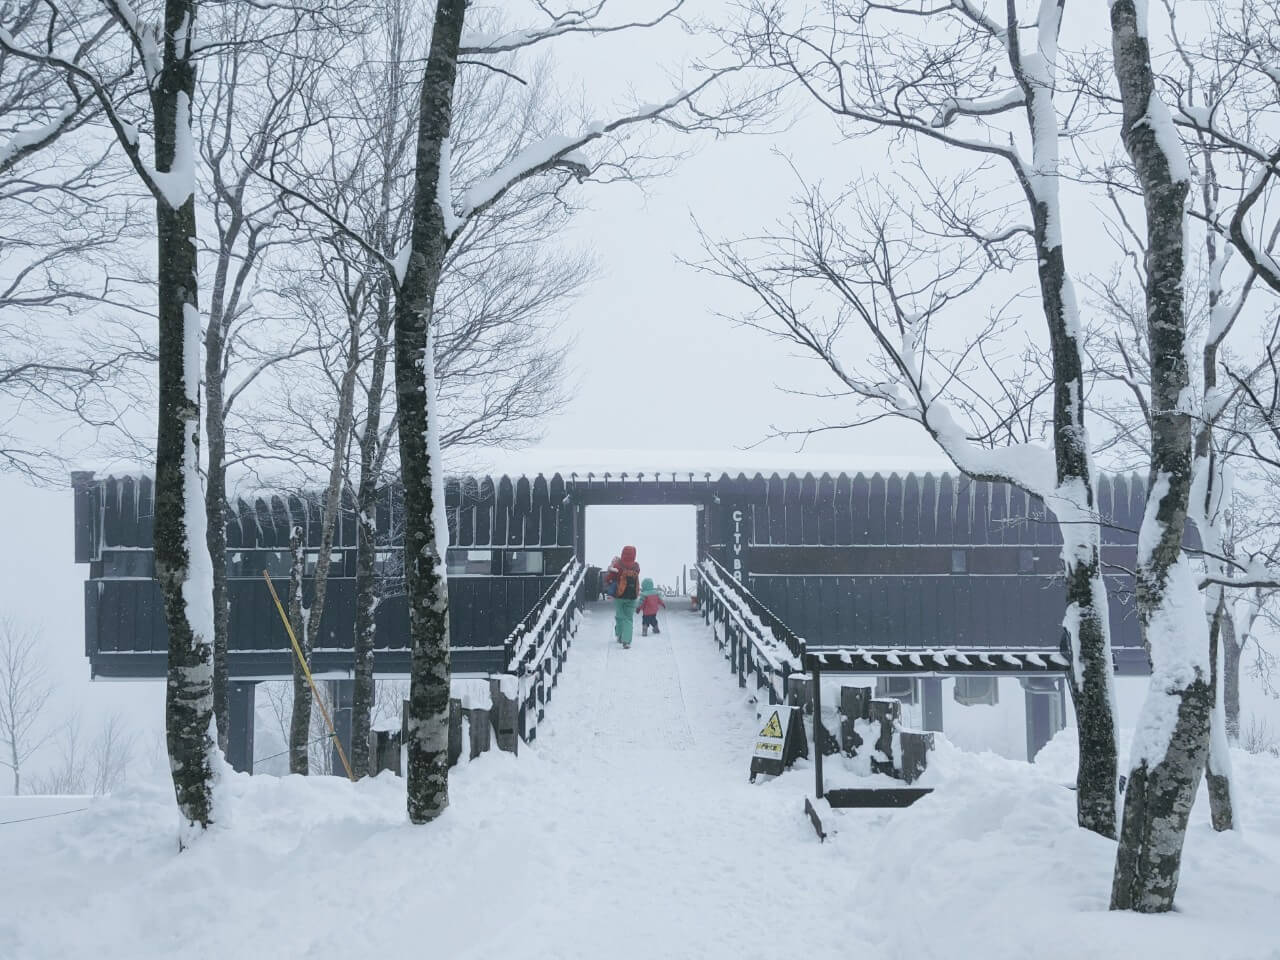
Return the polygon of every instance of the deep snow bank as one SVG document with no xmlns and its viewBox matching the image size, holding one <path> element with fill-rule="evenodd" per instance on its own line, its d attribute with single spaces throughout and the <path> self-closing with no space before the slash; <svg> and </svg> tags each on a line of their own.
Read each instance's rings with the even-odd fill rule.
<svg viewBox="0 0 1280 960">
<path fill-rule="evenodd" d="M 189 852 L 176 855 L 173 796 L 163 779 L 96 802 L 87 813 L 62 819 L 60 827 L 5 835 L 6 867 L 0 882 L 0 957 L 27 960 L 80 957 L 485 957 L 524 946 L 526 957 L 596 957 L 606 943 L 617 958 L 767 956 L 913 958 L 1280 958 L 1280 762 L 1241 754 L 1236 757 L 1246 833 L 1216 837 L 1198 807 L 1190 837 L 1176 916 L 1113 915 L 1106 910 L 1113 844 L 1075 828 L 1073 796 L 1061 783 L 1071 768 L 1071 743 L 1064 739 L 1036 766 L 939 747 L 942 786 L 932 797 L 903 812 L 844 812 L 831 818 L 839 833 L 820 847 L 799 812 L 808 779 L 803 769 L 763 785 L 657 782 L 648 771 L 649 797 L 618 768 L 607 804 L 583 767 L 531 749 L 518 759 L 495 753 L 459 771 L 453 782 L 453 807 L 441 822 L 425 829 L 404 824 L 402 782 L 388 776 L 353 786 L 337 778 L 226 777 L 219 825 Z M 627 796 L 651 821 L 617 806 Z"/>
</svg>

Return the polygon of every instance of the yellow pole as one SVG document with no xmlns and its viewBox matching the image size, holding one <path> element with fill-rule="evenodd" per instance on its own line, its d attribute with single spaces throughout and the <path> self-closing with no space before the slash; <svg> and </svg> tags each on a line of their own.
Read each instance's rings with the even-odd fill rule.
<svg viewBox="0 0 1280 960">
<path fill-rule="evenodd" d="M 339 755 L 347 775 L 352 782 L 356 780 L 330 717 L 319 694 L 304 656 L 272 581 L 268 570 L 263 569 L 263 575 L 291 642 L 292 646 L 313 694 L 314 699 L 321 712 L 329 732 L 331 740 Z"/>
</svg>

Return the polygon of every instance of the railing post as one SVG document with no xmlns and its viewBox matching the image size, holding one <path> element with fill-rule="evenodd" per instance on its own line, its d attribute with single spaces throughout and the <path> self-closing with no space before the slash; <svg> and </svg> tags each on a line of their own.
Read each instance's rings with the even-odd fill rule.
<svg viewBox="0 0 1280 960">
<path fill-rule="evenodd" d="M 812 672 L 813 685 L 814 749 L 815 786 L 815 794 L 817 799 L 822 799 L 824 795 L 823 758 L 825 740 L 823 736 L 823 730 L 821 714 L 821 673 L 818 657 L 814 657 Z M 803 710 L 798 720 L 803 723 Z"/>
</svg>

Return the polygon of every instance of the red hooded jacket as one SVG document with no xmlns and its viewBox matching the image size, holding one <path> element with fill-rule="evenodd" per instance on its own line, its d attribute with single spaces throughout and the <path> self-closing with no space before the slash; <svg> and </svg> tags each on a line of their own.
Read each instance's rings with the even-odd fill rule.
<svg viewBox="0 0 1280 960">
<path fill-rule="evenodd" d="M 623 548 L 620 559 L 615 558 L 605 576 L 606 582 L 611 584 L 617 581 L 620 574 L 625 572 L 630 578 L 629 585 L 632 589 L 632 598 L 638 596 L 639 590 L 639 578 L 640 566 L 635 562 L 636 554 L 636 547 L 628 545 Z"/>
</svg>

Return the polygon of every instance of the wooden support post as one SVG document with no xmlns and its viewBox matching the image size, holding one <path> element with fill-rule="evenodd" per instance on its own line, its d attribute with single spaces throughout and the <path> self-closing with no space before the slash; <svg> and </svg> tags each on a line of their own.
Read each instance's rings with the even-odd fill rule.
<svg viewBox="0 0 1280 960">
<path fill-rule="evenodd" d="M 824 752 L 823 747 L 824 741 L 821 714 L 821 670 L 816 656 L 813 661 L 812 676 L 814 731 L 815 748 L 814 753 L 815 781 L 815 797 L 820 800 L 824 795 L 823 759 Z M 796 722 L 803 723 L 802 717 L 796 717 Z"/>
<path fill-rule="evenodd" d="M 1039 750 L 1065 726 L 1065 707 L 1062 681 L 1057 677 L 1020 677 L 1020 682 L 1024 689 L 1026 712 L 1027 760 L 1032 763 Z"/>
<path fill-rule="evenodd" d="M 871 763 L 872 771 L 892 775 L 893 769 L 893 747 L 892 740 L 895 728 L 901 716 L 901 702 L 895 699 L 883 698 L 870 700 L 870 721 L 880 726 L 874 749 L 887 759 L 881 761 L 872 756 Z"/>
<path fill-rule="evenodd" d="M 842 686 L 840 693 L 840 744 L 846 756 L 856 756 L 857 749 L 863 745 L 861 737 L 855 732 L 855 721 L 869 719 L 869 709 L 872 696 L 872 687 Z"/>
<path fill-rule="evenodd" d="M 942 679 L 937 677 L 927 677 L 921 679 L 922 715 L 922 722 L 925 730 L 939 732 L 943 731 L 943 712 Z"/>
<path fill-rule="evenodd" d="M 518 753 L 519 739 L 519 713 L 517 699 L 503 695 L 501 678 L 492 678 L 490 682 L 492 707 L 491 716 L 498 749 L 507 752 Z"/>
<path fill-rule="evenodd" d="M 370 733 L 371 746 L 370 753 L 370 766 L 369 775 L 374 776 L 385 770 L 391 770 L 396 776 L 401 776 L 400 752 L 401 738 L 396 732 L 383 730 L 375 730 Z"/>
<path fill-rule="evenodd" d="M 466 710 L 470 745 L 469 759 L 474 760 L 491 748 L 491 727 L 490 710 L 482 708 L 473 708 Z"/>
<path fill-rule="evenodd" d="M 229 736 L 227 752 L 228 763 L 238 772 L 253 773 L 255 705 L 256 681 L 237 681 L 229 684 Z"/>
<path fill-rule="evenodd" d="M 462 708 L 460 700 L 450 698 L 450 705 L 448 744 L 448 763 L 450 767 L 456 765 L 461 755 L 462 747 Z"/>
<path fill-rule="evenodd" d="M 934 736 L 932 732 L 910 731 L 899 731 L 898 735 L 902 749 L 900 778 L 909 784 L 915 782 L 924 772 L 927 766 L 928 752 L 933 748 Z"/>
<path fill-rule="evenodd" d="M 331 747 L 332 755 L 331 767 L 335 775 L 343 775 L 345 765 L 340 752 L 338 743 L 347 756 L 351 756 L 352 736 L 352 725 L 354 698 L 354 680 L 341 679 L 328 681 L 328 686 L 332 708 L 332 719 L 338 742 Z"/>
<path fill-rule="evenodd" d="M 802 712 L 808 714 L 814 711 L 814 702 L 813 683 L 810 677 L 800 674 L 787 677 L 786 687 L 787 703 L 801 707 Z"/>
</svg>

